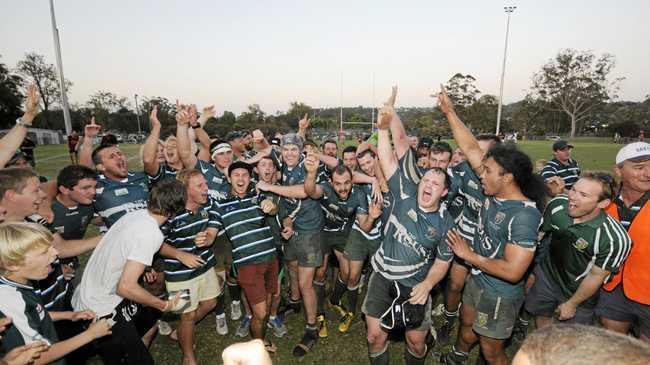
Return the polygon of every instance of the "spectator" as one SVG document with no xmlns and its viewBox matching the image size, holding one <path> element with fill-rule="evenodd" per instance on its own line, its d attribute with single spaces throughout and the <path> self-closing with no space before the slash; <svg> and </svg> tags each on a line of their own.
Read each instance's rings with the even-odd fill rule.
<svg viewBox="0 0 650 365">
<path fill-rule="evenodd" d="M 580 169 L 577 162 L 571 158 L 571 150 L 575 147 L 562 139 L 554 143 L 552 147 L 554 158 L 549 161 L 548 162 L 543 169 L 541 175 L 545 180 L 549 189 L 554 190 L 552 185 L 554 180 L 551 180 L 552 177 L 559 176 L 564 182 L 564 191 L 570 190 L 575 182 L 577 181 L 580 174 Z"/>
</svg>

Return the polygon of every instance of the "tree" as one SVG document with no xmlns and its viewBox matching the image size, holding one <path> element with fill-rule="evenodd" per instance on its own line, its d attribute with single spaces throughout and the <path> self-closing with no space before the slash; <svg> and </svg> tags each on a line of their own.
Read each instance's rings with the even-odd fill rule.
<svg viewBox="0 0 650 365">
<path fill-rule="evenodd" d="M 21 107 L 23 98 L 24 98 L 20 91 L 23 81 L 21 77 L 15 74 L 11 73 L 4 63 L 0 63 L 0 128 L 6 128 L 11 127 L 16 119 L 22 115 Z"/>
<path fill-rule="evenodd" d="M 495 128 L 495 122 L 493 118 L 497 112 L 498 105 L 496 96 L 487 94 L 484 94 L 473 103 L 465 108 L 463 120 L 475 130 L 483 132 L 493 131 Z"/>
<path fill-rule="evenodd" d="M 130 105 L 126 97 L 120 97 L 113 93 L 106 91 L 99 90 L 94 94 L 91 95 L 87 103 L 88 106 L 95 110 L 100 110 L 105 111 L 109 113 L 113 113 L 118 111 L 121 109 L 128 109 Z"/>
<path fill-rule="evenodd" d="M 17 72 L 26 78 L 29 83 L 35 84 L 39 92 L 43 106 L 43 116 L 46 127 L 50 127 L 49 122 L 48 115 L 50 108 L 53 104 L 61 102 L 61 92 L 56 69 L 53 64 L 46 63 L 44 56 L 36 53 L 27 53 L 24 59 L 18 62 L 17 67 Z M 65 80 L 65 88 L 68 92 L 72 84 L 69 80 Z"/>
<path fill-rule="evenodd" d="M 615 66 L 615 59 L 613 55 L 605 53 L 598 58 L 592 51 L 579 51 L 572 49 L 565 49 L 560 51 L 556 57 L 543 66 L 541 70 L 534 75 L 530 94 L 534 99 L 546 102 L 554 109 L 566 114 L 571 123 L 570 134 L 572 139 L 575 135 L 578 124 L 585 121 L 604 103 L 616 98 L 616 93 L 618 85 L 622 78 L 617 78 L 610 82 L 608 78 Z"/>
</svg>

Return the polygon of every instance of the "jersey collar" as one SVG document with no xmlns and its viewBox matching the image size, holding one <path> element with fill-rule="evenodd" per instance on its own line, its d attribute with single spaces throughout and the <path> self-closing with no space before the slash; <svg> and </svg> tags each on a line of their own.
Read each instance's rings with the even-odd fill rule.
<svg viewBox="0 0 650 365">
<path fill-rule="evenodd" d="M 33 290 L 35 289 L 31 286 L 26 285 L 18 283 L 7 278 L 3 276 L 0 276 L 0 284 L 11 285 L 9 286 L 15 287 L 21 289 Z"/>
</svg>

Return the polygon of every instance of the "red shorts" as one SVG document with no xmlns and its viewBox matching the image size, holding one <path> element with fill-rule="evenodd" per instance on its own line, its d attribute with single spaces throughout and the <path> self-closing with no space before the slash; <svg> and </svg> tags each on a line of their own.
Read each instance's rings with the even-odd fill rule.
<svg viewBox="0 0 650 365">
<path fill-rule="evenodd" d="M 239 284 L 244 290 L 247 299 L 250 305 L 254 305 L 266 300 L 267 296 L 277 293 L 278 270 L 279 271 L 277 259 L 275 257 L 271 260 L 259 263 L 245 264 L 237 268 L 237 277 Z"/>
</svg>

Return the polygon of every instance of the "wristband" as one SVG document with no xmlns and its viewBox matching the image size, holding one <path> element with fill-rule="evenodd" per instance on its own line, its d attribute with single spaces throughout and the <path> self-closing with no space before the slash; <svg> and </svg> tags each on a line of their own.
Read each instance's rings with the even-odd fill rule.
<svg viewBox="0 0 650 365">
<path fill-rule="evenodd" d="M 199 123 L 198 123 L 194 125 L 191 125 L 192 130 L 193 129 L 197 129 L 201 128 L 201 124 Z"/>
<path fill-rule="evenodd" d="M 28 127 L 27 124 L 26 124 L 22 121 L 22 117 L 17 119 L 16 120 L 16 125 L 25 127 L 26 128 Z"/>
</svg>

